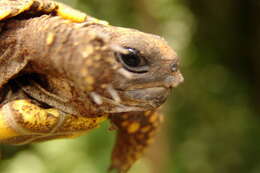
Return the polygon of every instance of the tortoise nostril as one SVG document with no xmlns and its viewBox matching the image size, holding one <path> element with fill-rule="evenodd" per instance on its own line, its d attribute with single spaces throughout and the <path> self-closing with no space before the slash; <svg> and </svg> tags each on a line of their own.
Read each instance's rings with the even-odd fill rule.
<svg viewBox="0 0 260 173">
<path fill-rule="evenodd" d="M 177 72 L 178 70 L 178 64 L 175 63 L 171 65 L 171 71 L 173 72 Z"/>
</svg>

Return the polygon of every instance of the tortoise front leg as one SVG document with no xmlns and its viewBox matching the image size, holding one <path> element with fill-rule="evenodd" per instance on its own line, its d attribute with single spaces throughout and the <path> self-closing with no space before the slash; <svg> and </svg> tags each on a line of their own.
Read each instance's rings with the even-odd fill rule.
<svg viewBox="0 0 260 173">
<path fill-rule="evenodd" d="M 25 144 L 35 142 L 50 140 L 50 139 L 75 137 L 81 135 L 87 131 L 98 126 L 98 124 L 106 119 L 106 116 L 102 116 L 101 118 L 88 118 L 81 116 L 80 117 L 64 113 L 56 109 L 45 109 L 38 106 L 32 103 L 28 100 L 17 100 L 8 103 L 4 105 L 0 108 L 0 143 L 15 144 Z"/>
<path fill-rule="evenodd" d="M 162 115 L 155 111 L 149 111 L 145 112 L 133 112 L 111 116 L 111 120 L 113 124 L 115 124 L 118 129 L 117 139 L 112 155 L 112 163 L 110 169 L 112 170 L 116 170 L 120 173 L 125 173 L 138 158 L 142 155 L 144 151 L 147 147 L 153 140 L 156 131 L 162 119 Z"/>
</svg>

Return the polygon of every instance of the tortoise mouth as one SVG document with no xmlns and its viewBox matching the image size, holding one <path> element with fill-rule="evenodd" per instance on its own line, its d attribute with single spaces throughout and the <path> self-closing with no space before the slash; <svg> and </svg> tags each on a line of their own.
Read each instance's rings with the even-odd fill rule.
<svg viewBox="0 0 260 173">
<path fill-rule="evenodd" d="M 131 90 L 125 90 L 127 91 L 119 90 L 115 90 L 117 94 L 117 99 L 112 98 L 112 99 L 105 97 L 102 98 L 104 102 L 105 103 L 109 105 L 108 108 L 110 109 L 105 109 L 107 113 L 132 112 L 130 111 L 145 111 L 158 108 L 159 106 L 165 102 L 170 92 L 170 88 L 160 87 L 153 87 L 151 88 L 146 88 Z"/>
<path fill-rule="evenodd" d="M 170 89 L 163 87 L 152 87 L 154 88 L 150 88 L 131 90 L 123 92 L 123 96 L 121 96 L 127 100 L 133 101 L 133 104 L 140 107 L 156 108 L 162 104 L 166 101 L 168 94 L 169 96 Z"/>
</svg>

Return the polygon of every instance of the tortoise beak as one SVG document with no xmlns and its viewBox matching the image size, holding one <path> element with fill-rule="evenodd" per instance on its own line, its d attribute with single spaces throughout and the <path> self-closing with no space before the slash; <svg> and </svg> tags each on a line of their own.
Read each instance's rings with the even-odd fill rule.
<svg viewBox="0 0 260 173">
<path fill-rule="evenodd" d="M 102 109 L 104 112 L 109 113 L 131 112 L 136 111 L 145 111 L 155 109 L 165 102 L 169 94 L 171 89 L 170 88 L 160 87 L 153 87 L 151 88 L 142 88 L 130 90 L 122 91 L 124 90 L 115 90 L 112 92 L 110 92 L 112 98 L 100 96 L 97 97 L 103 101 L 99 103 L 97 101 L 96 104 L 99 104 L 99 109 Z"/>
<path fill-rule="evenodd" d="M 122 100 L 127 103 L 124 103 L 125 105 L 141 107 L 148 110 L 149 109 L 153 109 L 158 107 L 165 102 L 169 94 L 171 89 L 163 87 L 155 87 L 151 88 L 148 88 L 132 90 L 124 91 L 122 96 Z"/>
</svg>

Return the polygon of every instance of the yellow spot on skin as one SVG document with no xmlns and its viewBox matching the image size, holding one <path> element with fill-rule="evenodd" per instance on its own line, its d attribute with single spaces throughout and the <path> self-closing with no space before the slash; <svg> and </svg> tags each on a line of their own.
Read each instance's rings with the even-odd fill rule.
<svg viewBox="0 0 260 173">
<path fill-rule="evenodd" d="M 151 128 L 151 126 L 146 126 L 142 128 L 141 131 L 143 133 L 144 133 L 148 132 Z"/>
<path fill-rule="evenodd" d="M 115 59 L 113 58 L 104 58 L 106 59 L 104 60 L 110 64 L 114 64 L 115 63 Z"/>
<path fill-rule="evenodd" d="M 87 85 L 86 87 L 86 91 L 92 91 L 93 90 L 93 86 L 91 85 Z"/>
<path fill-rule="evenodd" d="M 96 60 L 97 61 L 101 59 L 101 56 L 99 55 L 97 55 L 93 57 L 95 61 Z"/>
<path fill-rule="evenodd" d="M 101 86 L 100 87 L 104 89 L 105 87 L 106 89 L 108 85 L 106 84 L 101 84 Z"/>
<path fill-rule="evenodd" d="M 49 32 L 47 36 L 46 43 L 47 45 L 51 45 L 53 43 L 55 36 L 55 34 L 51 32 Z"/>
<path fill-rule="evenodd" d="M 164 121 L 164 116 L 162 115 L 159 116 L 159 121 L 160 123 Z"/>
<path fill-rule="evenodd" d="M 140 124 L 136 122 L 134 122 L 130 124 L 127 130 L 129 134 L 130 133 L 134 133 L 140 128 Z"/>
<path fill-rule="evenodd" d="M 112 64 L 112 68 L 113 70 L 117 70 L 122 67 L 118 64 L 114 64 L 113 66 Z"/>
<path fill-rule="evenodd" d="M 86 46 L 85 48 L 81 53 L 84 58 L 86 58 L 88 56 L 94 52 L 92 51 L 94 51 L 92 46 Z"/>
<path fill-rule="evenodd" d="M 145 116 L 149 116 L 151 112 L 150 111 L 146 111 L 144 114 Z"/>
<path fill-rule="evenodd" d="M 154 142 L 154 139 L 149 139 L 148 141 L 147 139 L 147 144 L 150 144 Z"/>
<path fill-rule="evenodd" d="M 88 75 L 87 77 L 86 75 L 86 79 L 85 77 L 87 84 L 91 85 L 94 84 L 94 78 L 92 76 Z"/>
<path fill-rule="evenodd" d="M 157 116 L 158 115 L 154 114 L 149 118 L 149 122 L 153 123 L 154 122 L 157 120 Z"/>
</svg>

